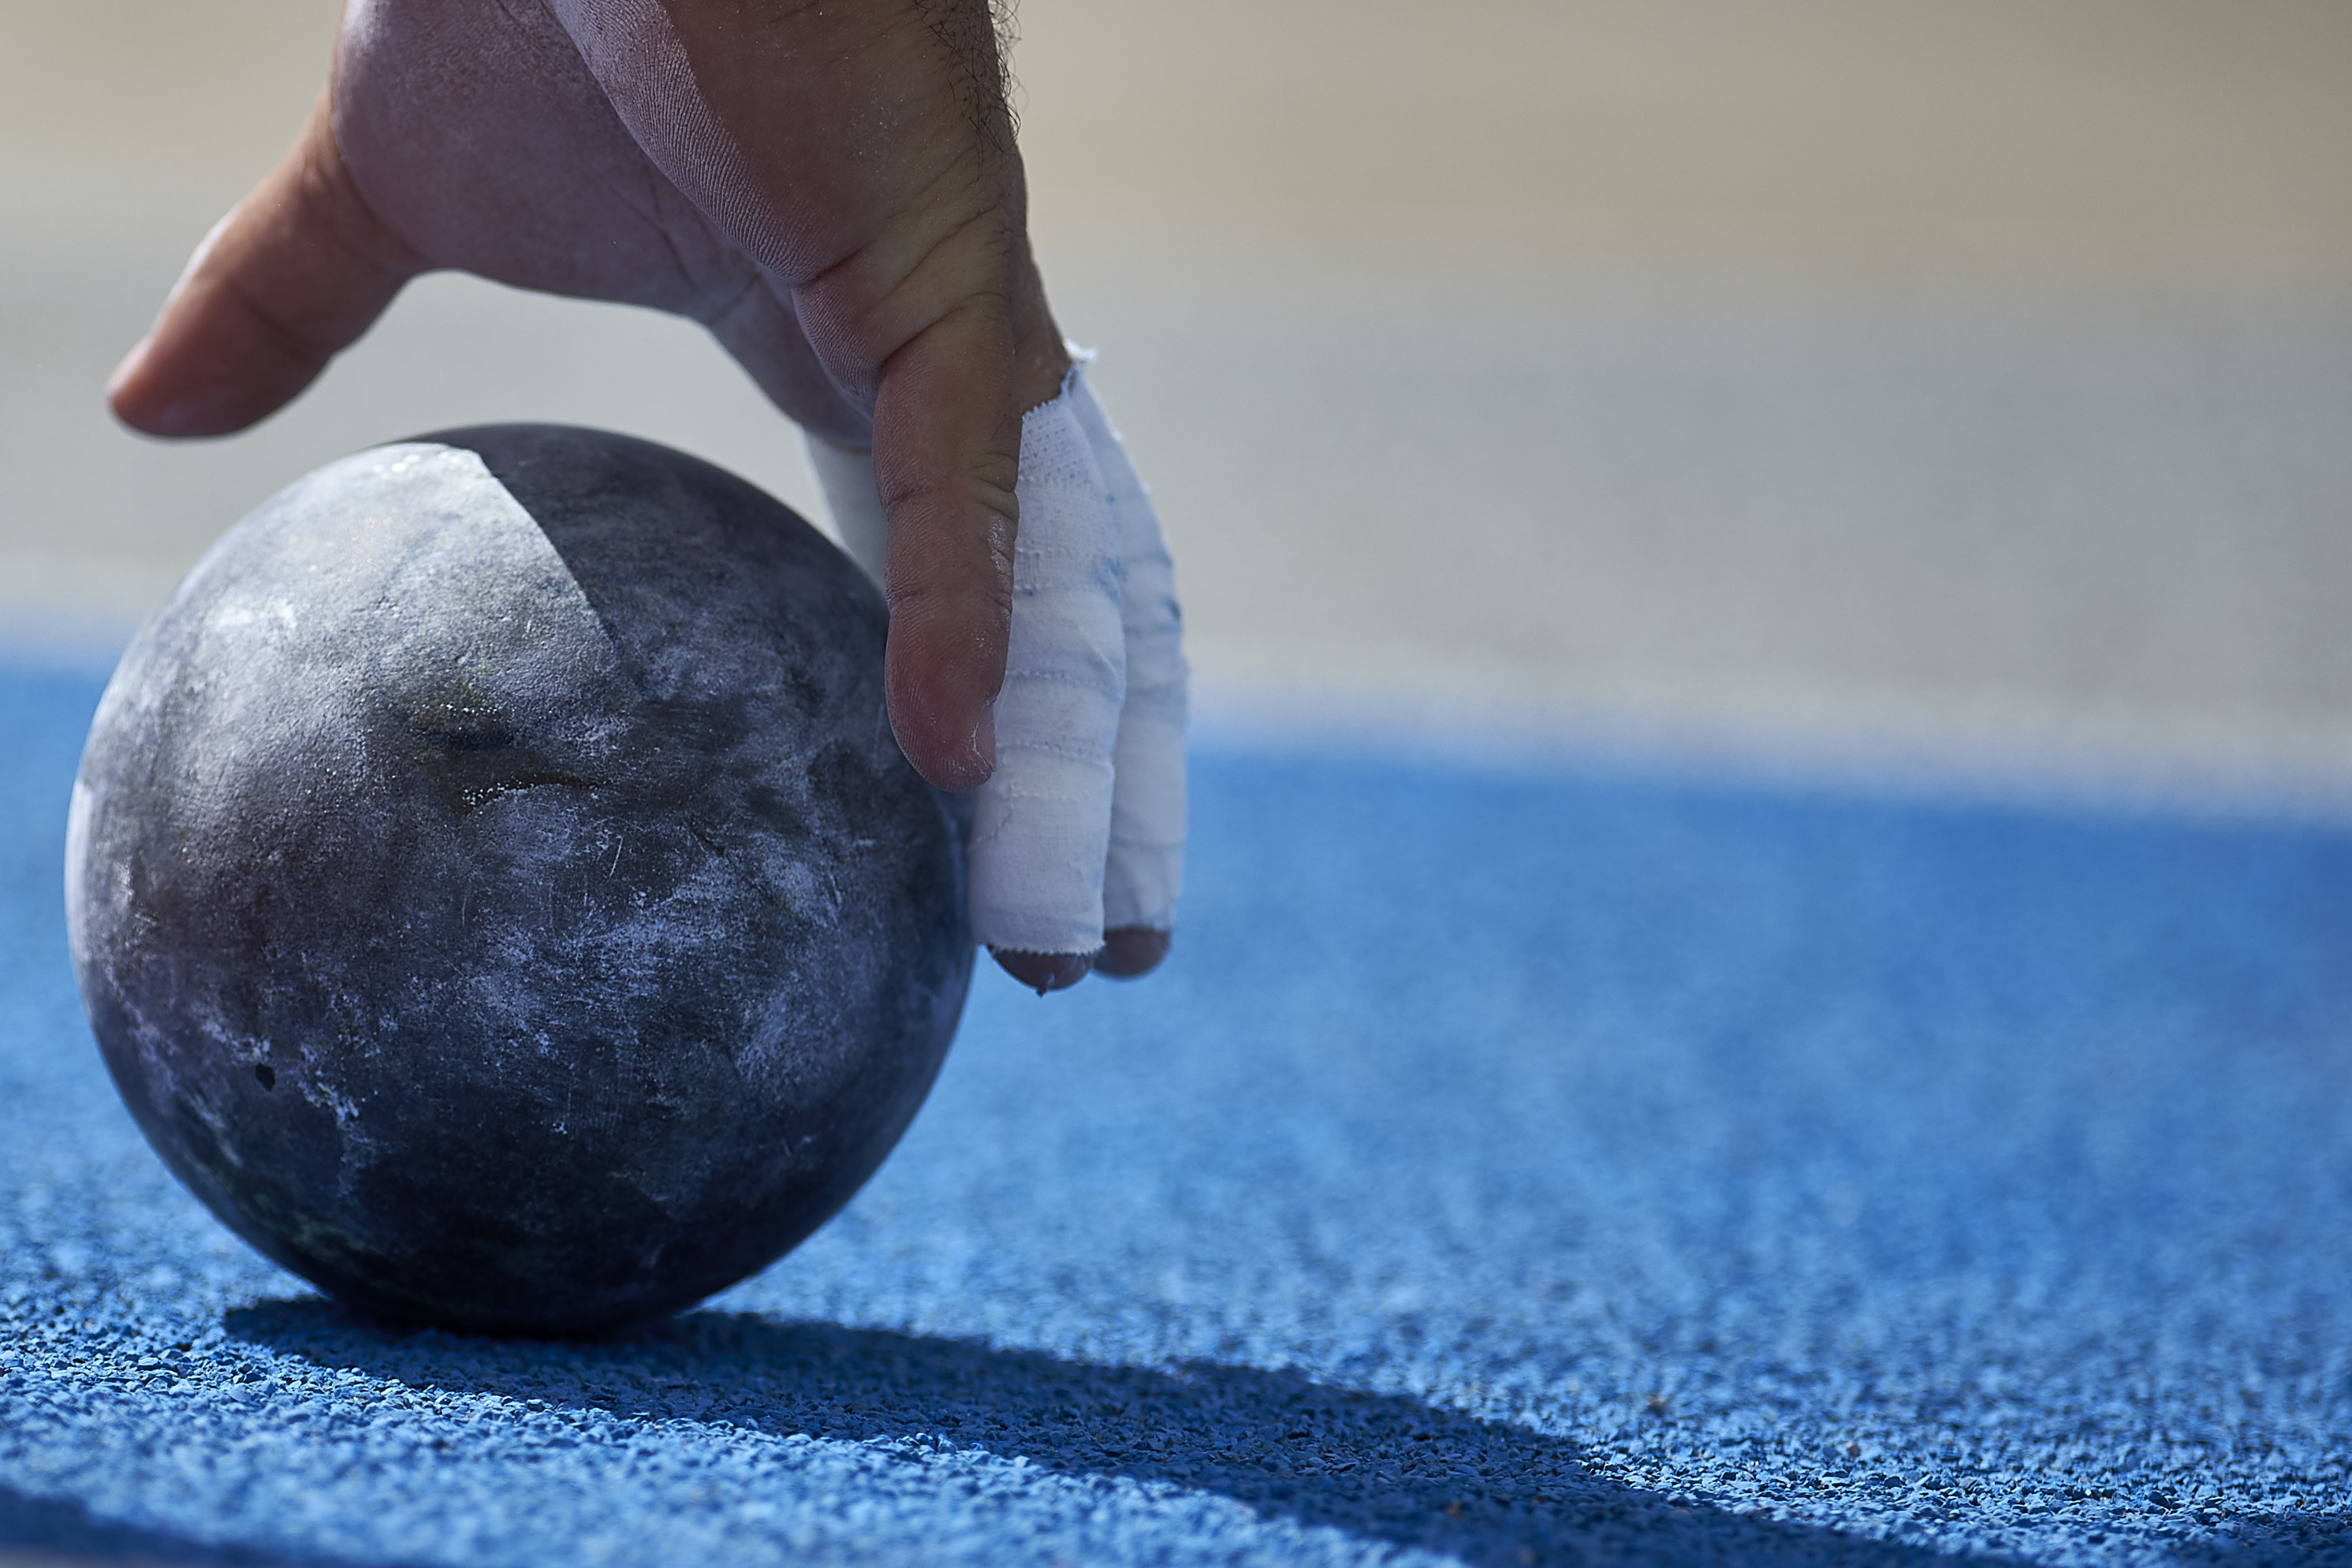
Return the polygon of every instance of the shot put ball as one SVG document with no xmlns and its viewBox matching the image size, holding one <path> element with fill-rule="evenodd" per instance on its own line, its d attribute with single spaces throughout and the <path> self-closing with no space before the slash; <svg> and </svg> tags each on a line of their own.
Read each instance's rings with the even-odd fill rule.
<svg viewBox="0 0 2352 1568">
<path fill-rule="evenodd" d="M 369 1312 L 480 1332 L 591 1333 L 672 1312 L 764 1267 L 832 1217 L 886 1156 L 922 1102 L 952 1038 L 971 974 L 960 807 L 916 775 L 891 737 L 882 692 L 885 606 L 854 564 L 782 504 L 716 467 L 655 444 L 582 429 L 514 424 L 457 431 L 366 451 L 311 474 L 262 506 L 214 547 L 128 650 L 100 706 L 73 792 L 66 886 L 72 948 L 93 1033 L 130 1111 L 172 1171 L 236 1232 L 274 1260 Z"/>
</svg>

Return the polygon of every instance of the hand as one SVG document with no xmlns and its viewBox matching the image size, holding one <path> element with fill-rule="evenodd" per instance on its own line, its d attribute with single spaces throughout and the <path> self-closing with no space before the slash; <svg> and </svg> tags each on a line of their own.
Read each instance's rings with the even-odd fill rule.
<svg viewBox="0 0 2352 1568">
<path fill-rule="evenodd" d="M 984 789 L 974 854 L 974 928 L 1022 977 L 1046 988 L 1079 978 L 1104 934 L 1103 907 L 1074 908 L 1066 888 L 1053 919 L 1005 918 L 987 904 L 989 853 L 1035 874 L 1110 854 L 1113 925 L 1101 967 L 1139 974 L 1164 950 L 1175 883 L 1164 800 L 1151 815 L 1160 893 L 1124 891 L 1107 821 L 1120 806 L 1026 788 L 999 753 L 1053 755 L 1054 736 L 1021 733 L 1005 685 L 1007 643 L 1055 643 L 1060 619 L 1110 610 L 1115 647 L 1130 542 L 1149 576 L 1159 531 L 1106 423 L 1072 372 L 1027 247 L 1024 191 L 986 0 L 873 0 L 839 7 L 698 0 L 351 0 L 331 84 L 292 153 L 205 239 L 151 333 L 117 372 L 111 401 L 125 423 L 158 435 L 208 435 L 244 428 L 293 398 L 422 271 L 453 267 L 521 287 L 650 306 L 703 321 L 783 412 L 832 448 L 870 452 L 874 490 L 887 520 L 888 699 L 894 730 L 914 766 L 944 789 Z M 1115 553 L 1087 612 L 1017 580 L 1016 537 L 1025 491 L 1024 410 L 1030 423 L 1114 455 L 1134 496 L 1125 509 L 1099 456 L 1093 498 L 1063 499 Z M 1108 766 L 1125 701 L 1123 668 L 1095 739 Z M 1118 796 L 1169 796 L 1168 780 L 1129 776 L 1122 750 Z M 1017 850 L 986 830 L 995 817 L 1022 822 Z M 1171 643 L 1174 711 L 1181 726 L 1181 662 Z M 1172 795 L 1181 842 L 1181 751 Z"/>
<path fill-rule="evenodd" d="M 1024 417 L 1011 656 L 999 711 L 1003 739 L 1001 766 L 979 792 L 971 861 L 973 921 L 1006 968 L 1044 992 L 1084 977 L 1087 950 L 1100 946 L 1092 967 L 1120 978 L 1148 973 L 1164 956 L 1181 877 L 1186 810 L 1184 737 L 1187 674 L 1172 567 L 1150 498 L 1081 371 L 1073 370 L 1065 394 Z M 867 455 L 811 439 L 809 452 L 848 551 L 877 577 L 888 528 Z"/>
</svg>

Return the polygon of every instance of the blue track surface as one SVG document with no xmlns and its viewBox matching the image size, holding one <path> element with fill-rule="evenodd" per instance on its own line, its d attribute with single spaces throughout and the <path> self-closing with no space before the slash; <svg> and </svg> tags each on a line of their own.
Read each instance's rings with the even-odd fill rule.
<svg viewBox="0 0 2352 1568">
<path fill-rule="evenodd" d="M 1040 1002 L 992 975 L 931 1103 L 896 1156 L 843 1218 L 770 1273 L 673 1324 L 612 1344 L 500 1343 L 353 1321 L 230 1240 L 162 1171 L 115 1103 L 73 998 L 57 894 L 64 795 L 96 685 L 19 671 L 0 689 L 0 1544 L 206 1562 L 492 1564 L 887 1563 L 1922 1563 L 1939 1551 L 2046 1563 L 2352 1562 L 2352 837 L 2316 829 L 1946 808 L 1598 777 L 1502 778 L 1223 755 L 1199 765 L 1194 890 L 1171 970 Z"/>
</svg>

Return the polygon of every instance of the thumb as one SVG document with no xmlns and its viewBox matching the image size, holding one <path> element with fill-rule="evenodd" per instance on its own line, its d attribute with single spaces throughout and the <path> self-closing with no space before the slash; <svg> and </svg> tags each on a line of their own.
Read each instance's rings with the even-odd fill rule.
<svg viewBox="0 0 2352 1568">
<path fill-rule="evenodd" d="M 242 429 L 277 411 L 310 384 L 336 353 L 362 336 L 407 281 L 425 269 L 423 258 L 377 219 L 360 194 L 336 145 L 328 100 L 322 94 L 292 152 L 205 237 L 167 300 L 154 326 L 118 368 L 108 389 L 110 408 L 123 423 L 149 434 L 168 437 L 216 435 Z"/>
</svg>

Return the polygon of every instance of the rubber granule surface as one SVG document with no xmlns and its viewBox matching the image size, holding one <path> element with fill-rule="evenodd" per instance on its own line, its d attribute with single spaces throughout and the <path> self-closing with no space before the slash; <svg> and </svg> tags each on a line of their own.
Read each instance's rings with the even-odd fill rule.
<svg viewBox="0 0 2352 1568">
<path fill-rule="evenodd" d="M 1329 757 L 1210 754 L 1198 763 L 1192 891 L 1165 972 L 1040 999 L 992 974 L 930 1103 L 885 1170 L 837 1221 L 765 1275 L 666 1325 L 602 1343 L 500 1342 L 384 1326 L 351 1315 L 247 1251 L 170 1181 L 114 1099 L 75 999 L 58 895 L 66 796 L 95 683 L 24 670 L 0 681 L 0 1555 L 236 1563 L 1915 1563 L 1943 1554 L 2049 1564 L 2352 1563 L 2352 833 L 2322 826 L 1968 807 L 1591 774 L 1475 774 Z"/>
</svg>

